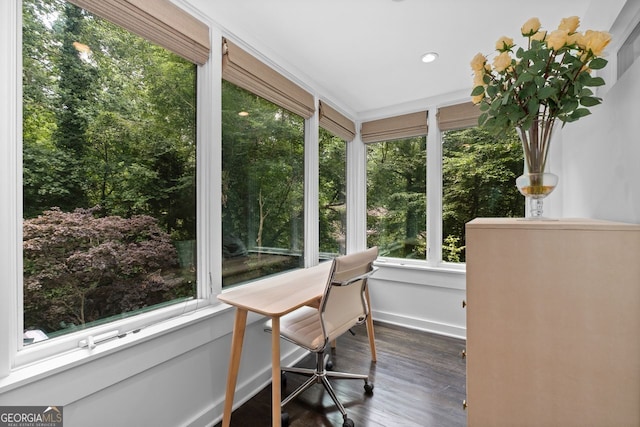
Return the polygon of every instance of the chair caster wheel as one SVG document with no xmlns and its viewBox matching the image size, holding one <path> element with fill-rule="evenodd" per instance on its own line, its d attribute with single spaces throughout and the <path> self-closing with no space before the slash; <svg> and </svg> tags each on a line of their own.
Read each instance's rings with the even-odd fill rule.
<svg viewBox="0 0 640 427">
<path fill-rule="evenodd" d="M 332 361 L 330 360 L 328 360 L 325 365 L 326 370 L 332 370 L 334 366 Z"/>
<path fill-rule="evenodd" d="M 347 418 L 345 418 L 343 423 L 343 427 L 354 427 L 354 423 L 351 419 Z"/>
<path fill-rule="evenodd" d="M 365 383 L 364 388 L 366 394 L 373 394 L 374 384 L 372 383 Z"/>
<path fill-rule="evenodd" d="M 285 412 L 281 413 L 281 426 L 284 427 L 288 427 L 289 425 L 289 414 Z"/>
</svg>

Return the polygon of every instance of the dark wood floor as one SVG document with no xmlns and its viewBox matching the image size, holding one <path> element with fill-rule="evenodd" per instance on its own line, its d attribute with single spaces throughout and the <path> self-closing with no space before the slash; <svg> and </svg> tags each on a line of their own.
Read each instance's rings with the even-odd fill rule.
<svg viewBox="0 0 640 427">
<path fill-rule="evenodd" d="M 356 336 L 346 334 L 338 340 L 338 347 L 332 356 L 334 370 L 358 373 L 368 373 L 375 386 L 372 396 L 364 394 L 363 382 L 359 380 L 333 380 L 332 385 L 356 427 L 454 427 L 466 425 L 466 414 L 462 407 L 462 402 L 465 397 L 465 362 L 460 356 L 466 341 L 388 325 L 376 323 L 375 330 L 378 362 L 371 362 L 365 326 L 355 327 Z M 342 426 L 342 417 L 321 384 L 317 384 L 290 403 L 282 410 L 290 415 L 290 427 L 317 427 Z M 254 397 L 232 413 L 231 427 L 258 427 L 271 425 L 271 387 L 267 386 Z M 292 392 L 303 380 L 303 376 L 287 373 L 287 390 Z M 299 366 L 312 367 L 315 359 L 310 355 L 300 362 Z"/>
</svg>

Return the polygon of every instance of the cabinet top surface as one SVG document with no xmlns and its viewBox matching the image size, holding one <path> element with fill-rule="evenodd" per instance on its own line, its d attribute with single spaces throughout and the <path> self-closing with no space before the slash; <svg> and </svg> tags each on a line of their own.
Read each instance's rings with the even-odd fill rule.
<svg viewBox="0 0 640 427">
<path fill-rule="evenodd" d="M 640 224 L 632 224 L 601 220 L 578 218 L 565 218 L 545 220 L 532 220 L 521 218 L 476 218 L 466 224 L 468 228 L 507 228 L 530 229 L 565 229 L 588 230 L 610 230 L 633 231 L 640 231 Z"/>
</svg>

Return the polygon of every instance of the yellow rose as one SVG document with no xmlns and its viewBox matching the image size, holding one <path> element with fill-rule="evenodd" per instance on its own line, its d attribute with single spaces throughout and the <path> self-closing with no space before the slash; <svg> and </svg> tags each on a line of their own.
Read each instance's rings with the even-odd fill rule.
<svg viewBox="0 0 640 427">
<path fill-rule="evenodd" d="M 536 40 L 541 42 L 544 41 L 547 34 L 547 32 L 545 31 L 538 31 L 529 38 L 532 40 Z"/>
<path fill-rule="evenodd" d="M 473 58 L 470 64 L 473 71 L 482 71 L 484 68 L 486 61 L 486 57 L 480 53 L 477 53 Z"/>
<path fill-rule="evenodd" d="M 580 33 L 576 32 L 577 33 L 570 34 L 568 35 L 567 40 L 567 45 L 573 45 L 577 46 L 582 49 L 584 49 L 585 45 L 584 40 L 584 35 Z"/>
<path fill-rule="evenodd" d="M 600 56 L 604 50 L 611 40 L 611 36 L 609 33 L 602 31 L 597 31 L 587 30 L 584 35 L 584 49 L 591 52 L 594 56 Z"/>
<path fill-rule="evenodd" d="M 476 72 L 474 76 L 473 83 L 474 88 L 478 86 L 486 86 L 484 83 L 483 76 L 484 78 L 484 73 L 482 72 Z"/>
<path fill-rule="evenodd" d="M 538 18 L 534 17 L 529 19 L 529 20 L 525 22 L 521 29 L 521 34 L 526 37 L 529 37 L 537 33 L 541 26 L 541 24 Z"/>
<path fill-rule="evenodd" d="M 502 52 L 507 51 L 514 46 L 514 42 L 513 39 L 505 36 L 502 36 L 496 43 L 496 50 Z"/>
<path fill-rule="evenodd" d="M 480 103 L 484 98 L 484 94 L 480 94 L 472 97 L 472 103 L 476 104 L 476 105 Z"/>
<path fill-rule="evenodd" d="M 551 49 L 556 51 L 562 48 L 566 44 L 568 36 L 567 30 L 559 30 L 561 29 L 550 32 L 546 39 L 547 46 Z"/>
<path fill-rule="evenodd" d="M 498 72 L 502 72 L 506 70 L 511 64 L 512 59 L 508 51 L 505 51 L 500 54 L 494 58 L 493 62 L 493 66 L 496 71 Z"/>
<path fill-rule="evenodd" d="M 575 16 L 570 16 L 572 17 L 564 18 L 562 19 L 558 27 L 558 30 L 565 30 L 570 34 L 576 32 L 577 29 L 579 25 L 580 21 L 579 17 Z"/>
</svg>

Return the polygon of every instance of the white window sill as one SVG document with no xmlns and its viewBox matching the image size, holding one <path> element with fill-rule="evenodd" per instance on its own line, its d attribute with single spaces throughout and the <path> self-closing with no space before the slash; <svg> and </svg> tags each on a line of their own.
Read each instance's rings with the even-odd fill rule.
<svg viewBox="0 0 640 427">
<path fill-rule="evenodd" d="M 400 282 L 422 286 L 432 286 L 460 290 L 466 290 L 466 264 L 443 263 L 436 265 L 429 265 L 426 261 L 408 260 L 385 258 L 376 260 L 375 264 L 379 270 L 370 278 L 374 281 L 376 280 L 393 281 Z"/>
<path fill-rule="evenodd" d="M 8 376 L 0 379 L 0 394 L 89 363 L 98 361 L 109 356 L 113 356 L 128 349 L 159 338 L 200 322 L 208 321 L 209 328 L 204 333 L 202 340 L 189 340 L 189 347 L 182 345 L 163 346 L 162 350 L 153 358 L 132 358 L 130 370 L 140 372 L 186 352 L 208 341 L 229 333 L 229 328 L 225 326 L 228 322 L 216 322 L 211 319 L 230 311 L 228 306 L 224 304 L 215 304 L 149 326 L 134 333 L 129 333 L 122 337 L 100 343 L 94 349 L 84 348 L 77 348 L 13 369 Z"/>
</svg>

